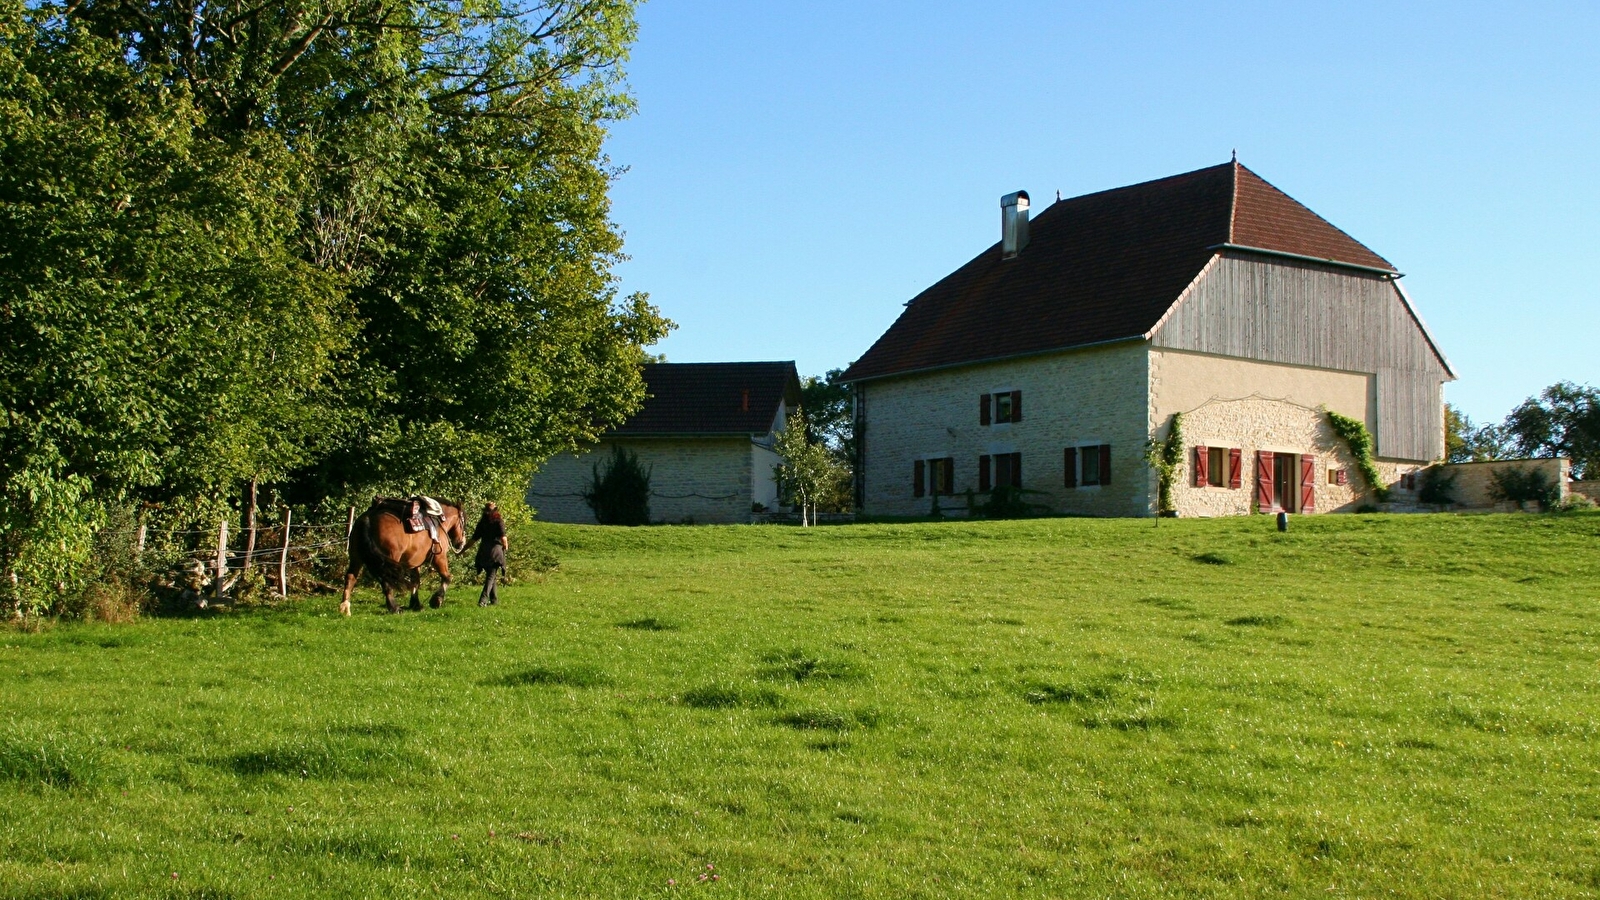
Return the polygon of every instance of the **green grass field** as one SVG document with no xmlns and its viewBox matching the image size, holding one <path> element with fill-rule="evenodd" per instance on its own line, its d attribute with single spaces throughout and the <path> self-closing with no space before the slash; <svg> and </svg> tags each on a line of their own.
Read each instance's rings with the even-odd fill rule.
<svg viewBox="0 0 1600 900">
<path fill-rule="evenodd" d="M 483 611 L 463 584 L 444 610 L 386 616 L 369 588 L 348 621 L 323 597 L 275 611 L 0 634 L 0 897 L 648 897 L 711 892 L 733 897 L 1600 897 L 1600 514 L 1542 516 L 1327 516 L 1297 520 L 1280 536 L 1265 517 L 1206 521 L 1036 521 L 852 526 L 612 529 L 542 526 L 514 535 L 513 551 L 543 540 L 562 558 L 560 572 L 504 590 L 501 607 Z"/>
</svg>

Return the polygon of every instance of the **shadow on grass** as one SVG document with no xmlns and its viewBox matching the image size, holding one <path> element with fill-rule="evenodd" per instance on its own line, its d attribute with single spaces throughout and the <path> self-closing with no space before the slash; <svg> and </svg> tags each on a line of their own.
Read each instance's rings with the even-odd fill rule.
<svg viewBox="0 0 1600 900">
<path fill-rule="evenodd" d="M 653 617 L 648 617 L 617 623 L 616 627 L 624 629 L 652 632 L 673 631 L 680 630 L 680 626 L 673 622 Z"/>
</svg>

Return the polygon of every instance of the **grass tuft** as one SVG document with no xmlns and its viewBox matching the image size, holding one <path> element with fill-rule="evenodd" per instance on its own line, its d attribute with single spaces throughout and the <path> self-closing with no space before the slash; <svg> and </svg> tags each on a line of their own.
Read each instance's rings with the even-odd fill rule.
<svg viewBox="0 0 1600 900">
<path fill-rule="evenodd" d="M 59 788 L 80 788 L 94 785 L 102 780 L 106 772 L 105 760 L 98 750 L 82 741 L 56 732 L 29 734 L 13 728 L 0 734 L 0 779 L 26 784 Z"/>
<path fill-rule="evenodd" d="M 774 708 L 784 706 L 786 701 L 782 694 L 768 688 L 748 689 L 725 685 L 702 685 L 684 692 L 681 698 L 682 705 L 699 709 L 717 709 L 741 707 L 761 707 Z"/>
<path fill-rule="evenodd" d="M 253 751 L 241 752 L 225 758 L 222 763 L 236 773 L 245 776 L 263 776 L 276 775 L 305 779 L 359 779 L 392 775 L 398 770 L 411 767 L 392 744 L 382 744 L 329 734 L 325 736 L 308 736 Z"/>
<path fill-rule="evenodd" d="M 818 657 L 798 648 L 766 654 L 762 659 L 766 664 L 761 671 L 762 677 L 772 680 L 791 680 L 797 682 L 820 681 L 853 681 L 865 677 L 866 671 L 860 664 L 848 659 Z"/>
<path fill-rule="evenodd" d="M 1236 557 L 1228 553 L 1213 551 L 1209 551 L 1191 557 L 1196 562 L 1207 565 L 1222 566 L 1236 565 L 1237 561 Z"/>
<path fill-rule="evenodd" d="M 491 683 L 500 686 L 512 687 L 535 686 L 561 686 L 587 688 L 603 686 L 611 683 L 611 678 L 604 672 L 593 666 L 572 666 L 568 667 L 535 667 L 506 675 Z"/>
<path fill-rule="evenodd" d="M 1107 686 L 1100 684 L 1074 685 L 1061 685 L 1040 683 L 1029 687 L 1024 692 L 1024 700 L 1035 705 L 1042 704 L 1061 703 L 1068 704 L 1105 702 L 1113 699 L 1113 691 Z"/>
<path fill-rule="evenodd" d="M 871 708 L 847 712 L 824 709 L 813 709 L 783 714 L 774 719 L 775 723 L 798 730 L 817 730 L 843 732 L 862 728 L 869 729 L 878 727 L 883 717 L 881 712 Z"/>
<path fill-rule="evenodd" d="M 1286 617 L 1279 615 L 1269 615 L 1253 614 L 1225 620 L 1225 625 L 1240 627 L 1258 627 L 1273 628 L 1291 625 L 1292 621 Z"/>
</svg>

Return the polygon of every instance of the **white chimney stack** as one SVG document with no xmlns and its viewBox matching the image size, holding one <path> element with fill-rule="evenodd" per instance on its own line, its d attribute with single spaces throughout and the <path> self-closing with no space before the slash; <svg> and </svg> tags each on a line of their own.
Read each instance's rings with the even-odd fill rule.
<svg viewBox="0 0 1600 900">
<path fill-rule="evenodd" d="M 1003 258 L 1007 259 L 1016 257 L 1029 241 L 1029 196 L 1026 191 L 1018 191 L 1001 197 L 1002 217 L 1002 244 Z"/>
</svg>

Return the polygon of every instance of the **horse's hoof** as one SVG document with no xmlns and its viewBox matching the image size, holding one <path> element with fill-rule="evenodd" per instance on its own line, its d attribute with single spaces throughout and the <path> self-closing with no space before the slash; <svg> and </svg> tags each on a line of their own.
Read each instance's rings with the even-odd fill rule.
<svg viewBox="0 0 1600 900">
<path fill-rule="evenodd" d="M 430 597 L 429 606 L 434 609 L 439 609 L 442 605 L 442 599 L 436 596 L 431 598 Z"/>
</svg>

